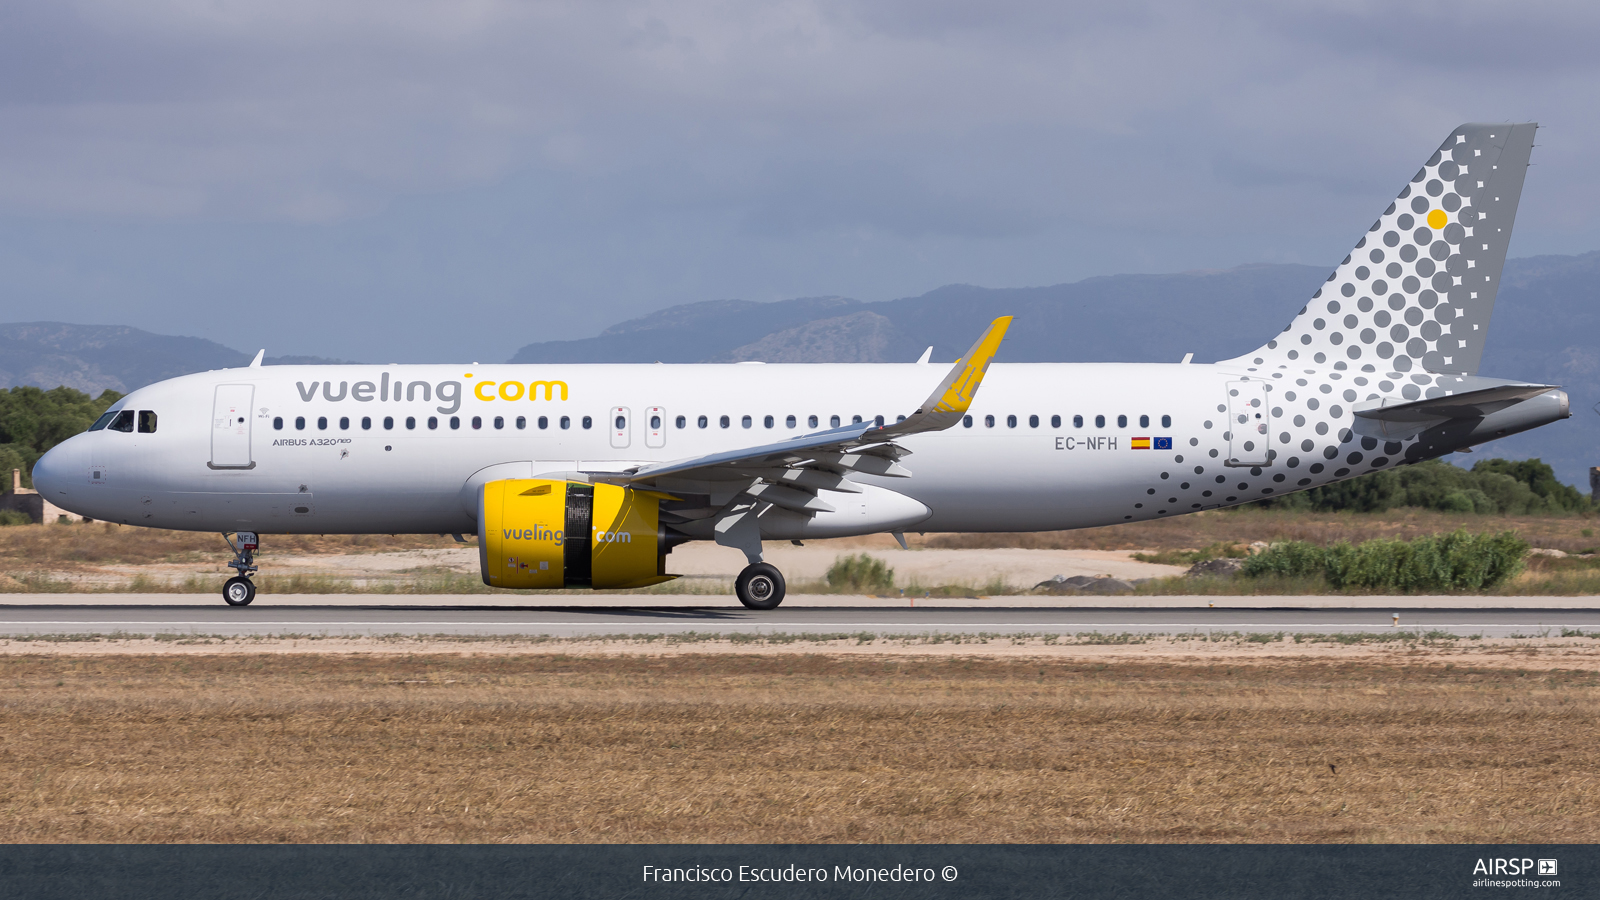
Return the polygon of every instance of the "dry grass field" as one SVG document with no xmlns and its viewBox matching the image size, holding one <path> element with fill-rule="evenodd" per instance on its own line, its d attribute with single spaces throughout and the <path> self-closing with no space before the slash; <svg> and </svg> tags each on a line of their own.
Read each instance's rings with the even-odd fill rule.
<svg viewBox="0 0 1600 900">
<path fill-rule="evenodd" d="M 1592 842 L 1600 836 L 1600 678 L 1592 671 L 1405 660 L 1199 662 L 803 655 L 188 655 L 170 656 L 0 656 L 0 801 L 9 842 Z"/>
</svg>

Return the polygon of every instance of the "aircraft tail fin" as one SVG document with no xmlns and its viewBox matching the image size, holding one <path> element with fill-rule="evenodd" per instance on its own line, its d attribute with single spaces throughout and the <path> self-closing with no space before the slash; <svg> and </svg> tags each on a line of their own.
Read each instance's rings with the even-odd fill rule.
<svg viewBox="0 0 1600 900">
<path fill-rule="evenodd" d="M 1423 371 L 1438 374 L 1477 374 L 1536 131 L 1536 123 L 1518 124 L 1464 124 L 1452 132 L 1285 330 L 1258 350 L 1224 362 L 1248 366 L 1319 366 L 1366 371 Z"/>
</svg>

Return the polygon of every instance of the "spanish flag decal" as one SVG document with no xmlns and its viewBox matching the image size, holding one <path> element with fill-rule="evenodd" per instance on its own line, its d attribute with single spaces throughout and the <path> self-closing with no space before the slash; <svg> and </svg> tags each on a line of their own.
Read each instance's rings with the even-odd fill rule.
<svg viewBox="0 0 1600 900">
<path fill-rule="evenodd" d="M 1139 450 L 1140 449 L 1151 449 L 1151 437 L 1135 437 L 1131 439 L 1131 449 Z"/>
</svg>

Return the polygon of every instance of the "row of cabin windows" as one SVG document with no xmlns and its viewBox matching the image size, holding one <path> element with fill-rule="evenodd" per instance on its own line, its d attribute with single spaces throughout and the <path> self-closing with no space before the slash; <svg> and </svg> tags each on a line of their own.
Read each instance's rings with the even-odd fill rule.
<svg viewBox="0 0 1600 900">
<path fill-rule="evenodd" d="M 122 410 L 103 414 L 90 426 L 89 431 L 108 430 L 127 433 L 137 432 L 146 434 L 155 433 L 157 429 L 157 413 L 149 410 Z"/>
<path fill-rule="evenodd" d="M 1094 428 L 1103 428 L 1107 427 L 1107 416 L 1097 414 L 1093 419 Z M 1138 418 L 1138 428 L 1151 428 L 1151 416 L 1141 414 Z M 1116 427 L 1121 428 L 1129 428 L 1129 416 L 1119 414 L 1116 418 Z M 1085 428 L 1085 416 L 1075 414 L 1072 418 L 1073 428 Z M 1019 424 L 1017 415 L 1007 415 L 1004 420 L 1007 427 L 1016 428 Z M 1026 418 L 1030 428 L 1040 428 L 1040 416 L 1031 415 Z M 1059 429 L 1062 425 L 1062 416 L 1053 414 L 1050 418 L 1050 427 Z M 1160 418 L 1160 427 L 1169 429 L 1172 425 L 1172 416 L 1163 414 Z M 993 415 L 984 415 L 983 420 L 985 427 L 995 427 L 997 418 Z M 969 428 L 974 427 L 974 417 L 966 414 L 963 418 L 963 426 Z"/>
<path fill-rule="evenodd" d="M 711 418 L 705 415 L 699 415 L 696 420 L 696 426 L 702 430 L 711 426 Z M 784 418 L 785 428 L 793 429 L 799 426 L 799 418 L 794 415 L 789 415 Z M 718 426 L 725 429 L 732 427 L 733 419 L 726 414 L 717 418 Z M 762 416 L 762 423 L 765 428 L 775 428 L 777 424 L 777 417 L 770 415 Z M 739 421 L 743 428 L 752 428 L 756 419 L 750 415 L 743 415 Z M 809 415 L 806 420 L 808 428 L 819 428 L 821 419 L 818 415 Z M 688 417 L 680 415 L 675 418 L 675 424 L 678 429 L 688 429 Z M 828 419 L 830 428 L 842 427 L 842 417 L 834 414 Z M 659 416 L 651 416 L 650 427 L 653 430 L 661 427 L 661 420 Z M 617 416 L 617 429 L 626 428 L 625 417 Z M 885 416 L 872 417 L 875 424 L 881 427 L 886 421 Z M 851 418 L 852 424 L 859 424 L 865 421 L 864 416 L 856 415 Z M 906 416 L 897 416 L 896 421 L 903 421 Z"/>
<path fill-rule="evenodd" d="M 124 431 L 132 431 L 132 411 L 123 411 L 127 418 L 126 427 L 120 427 L 121 417 L 109 425 L 104 424 L 112 414 L 102 417 L 91 430 L 107 427 Z M 140 420 L 140 432 L 146 432 L 144 416 L 149 416 L 148 433 L 155 431 L 155 413 L 144 410 Z M 497 430 L 504 429 L 508 423 L 505 417 L 497 416 L 492 418 L 492 427 Z M 520 431 L 528 427 L 528 417 L 516 416 L 513 426 Z M 537 428 L 544 431 L 550 427 L 550 417 L 541 416 L 536 419 Z M 382 428 L 390 431 L 396 427 L 396 417 L 383 417 Z M 567 415 L 557 419 L 559 429 L 570 429 L 573 421 Z M 307 417 L 299 416 L 294 419 L 295 430 L 307 429 Z M 626 417 L 618 414 L 613 425 L 618 430 L 627 429 Z M 453 416 L 448 419 L 448 428 L 461 429 L 462 417 Z M 470 421 L 471 429 L 482 429 L 484 425 L 483 417 L 473 416 Z M 329 417 L 317 417 L 317 430 L 329 430 Z M 350 430 L 352 419 L 342 416 L 338 421 L 339 430 Z M 679 415 L 674 422 L 679 430 L 688 428 L 688 417 Z M 411 430 L 417 429 L 417 417 L 405 417 L 404 428 Z M 709 416 L 700 415 L 695 422 L 700 429 L 709 428 Z M 1119 414 L 1115 419 L 1119 428 L 1128 428 L 1129 416 Z M 753 428 L 754 418 L 745 414 L 739 422 L 743 428 Z M 1029 428 L 1039 428 L 1041 419 L 1037 414 L 1027 417 Z M 431 430 L 439 429 L 439 417 L 426 418 L 426 427 Z M 372 430 L 373 417 L 361 417 L 361 430 Z M 721 428 L 731 428 L 732 419 L 725 414 L 717 420 Z M 651 430 L 662 428 L 662 417 L 653 415 L 650 420 Z M 776 427 L 776 417 L 768 415 L 763 417 L 764 428 Z M 1018 427 L 1018 416 L 1009 414 L 1005 419 L 1008 428 Z M 985 427 L 996 427 L 996 416 L 986 414 L 983 418 Z M 1056 429 L 1062 427 L 1062 416 L 1052 415 L 1049 426 Z M 798 426 L 797 416 L 790 415 L 785 418 L 786 427 L 792 429 Z M 1095 428 L 1106 428 L 1106 415 L 1095 415 Z M 582 429 L 592 429 L 593 417 L 583 416 L 580 420 Z M 1075 415 L 1072 422 L 1075 428 L 1086 427 L 1083 415 Z M 1138 416 L 1139 428 L 1150 428 L 1150 416 Z M 831 428 L 841 427 L 842 417 L 835 415 L 828 420 Z M 274 417 L 274 430 L 284 430 L 284 417 Z M 819 428 L 819 416 L 808 416 L 808 427 Z M 1171 415 L 1160 416 L 1162 428 L 1171 428 Z M 963 427 L 974 427 L 974 416 L 967 415 L 963 417 Z M 887 421 L 882 415 L 874 417 L 874 423 L 881 428 Z M 852 424 L 861 424 L 865 419 L 858 415 L 852 417 Z M 896 416 L 896 422 L 903 421 L 905 416 Z"/>
<path fill-rule="evenodd" d="M 389 416 L 382 419 L 381 423 L 383 430 L 393 430 L 398 422 L 395 417 Z M 426 429 L 435 430 L 440 427 L 440 418 L 430 415 L 425 421 Z M 318 430 L 328 430 L 330 426 L 329 417 L 317 417 L 314 424 Z M 564 430 L 572 428 L 572 417 L 562 416 L 556 420 L 559 428 Z M 456 430 L 462 428 L 462 417 L 452 416 L 447 420 L 449 429 Z M 507 426 L 507 417 L 497 416 L 492 418 L 492 428 L 503 429 Z M 518 416 L 514 418 L 514 427 L 519 430 L 528 428 L 529 421 L 527 417 Z M 549 417 L 538 416 L 535 424 L 540 430 L 548 429 L 552 423 Z M 418 418 L 406 416 L 403 421 L 404 429 L 413 430 L 418 427 Z M 307 417 L 299 416 L 292 420 L 295 430 L 305 430 L 307 426 Z M 350 430 L 352 420 L 348 417 L 339 417 L 337 424 L 338 430 Z M 371 430 L 374 426 L 374 418 L 362 416 L 360 423 L 361 430 Z M 470 428 L 479 429 L 484 427 L 483 417 L 475 416 L 470 418 Z M 282 416 L 273 418 L 274 430 L 284 430 L 286 421 Z M 592 417 L 584 416 L 579 420 L 583 429 L 590 429 L 594 426 Z"/>
</svg>

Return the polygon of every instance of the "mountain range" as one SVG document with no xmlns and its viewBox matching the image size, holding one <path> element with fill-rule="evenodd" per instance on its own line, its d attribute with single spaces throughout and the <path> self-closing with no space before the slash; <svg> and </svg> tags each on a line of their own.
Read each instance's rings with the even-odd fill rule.
<svg viewBox="0 0 1600 900">
<path fill-rule="evenodd" d="M 684 362 L 910 362 L 931 346 L 935 362 L 952 362 L 996 315 L 1018 317 L 997 359 L 1014 362 L 1177 361 L 1191 351 L 1199 363 L 1236 356 L 1263 344 L 1325 278 L 1327 269 L 1298 265 L 1251 265 L 1231 269 L 1160 275 L 1117 275 L 1046 287 L 1003 289 L 951 284 L 916 297 L 869 303 L 841 297 L 815 297 L 772 302 L 717 300 L 680 305 L 614 325 L 593 338 L 527 344 L 512 357 L 513 363 Z M 1588 490 L 1588 468 L 1600 462 L 1600 320 L 1594 285 L 1600 284 L 1600 251 L 1576 256 L 1545 256 L 1507 260 L 1482 374 L 1565 386 L 1572 401 L 1573 419 L 1479 447 L 1477 456 L 1542 457 L 1566 481 Z M 31 323 L 0 325 L 0 384 L 67 385 L 93 393 L 108 388 L 123 392 L 176 374 L 248 364 L 250 355 L 204 339 L 158 335 L 127 327 Z M 336 363 L 313 357 L 276 357 L 266 364 Z"/>
<path fill-rule="evenodd" d="M 154 382 L 194 372 L 249 365 L 253 356 L 206 339 L 155 334 L 124 326 L 79 325 L 49 322 L 0 324 L 0 386 L 29 385 L 48 388 L 64 385 L 95 395 L 108 389 L 124 393 Z M 314 356 L 265 357 L 264 364 L 310 364 L 338 362 Z"/>
</svg>

